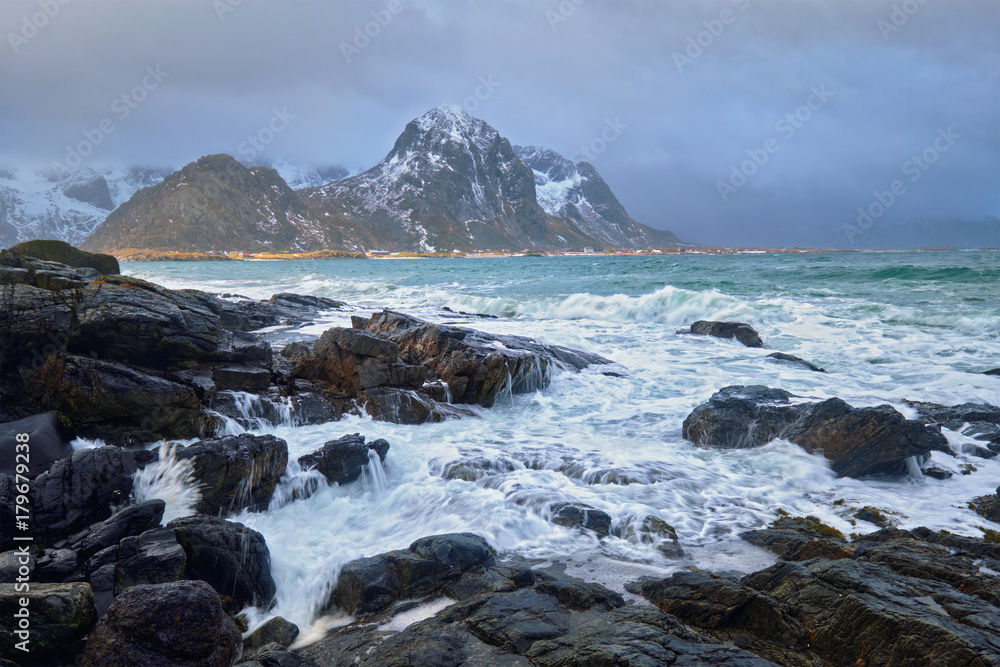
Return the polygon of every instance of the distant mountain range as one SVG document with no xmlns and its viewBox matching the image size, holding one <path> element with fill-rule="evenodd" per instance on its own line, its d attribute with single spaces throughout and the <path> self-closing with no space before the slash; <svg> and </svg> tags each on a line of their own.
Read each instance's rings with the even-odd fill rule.
<svg viewBox="0 0 1000 667">
<path fill-rule="evenodd" d="M 342 168 L 302 170 L 285 163 L 247 168 L 228 155 L 209 155 L 132 194 L 128 201 L 119 204 L 84 242 L 84 248 L 111 253 L 125 248 L 207 252 L 242 251 L 299 252 L 330 248 L 351 250 L 430 251 L 520 248 L 542 249 L 663 247 L 681 244 L 673 233 L 650 228 L 632 219 L 591 164 L 571 162 L 547 148 L 515 147 L 491 126 L 456 107 L 439 107 L 408 123 L 387 156 L 371 169 L 351 176 Z"/>
</svg>

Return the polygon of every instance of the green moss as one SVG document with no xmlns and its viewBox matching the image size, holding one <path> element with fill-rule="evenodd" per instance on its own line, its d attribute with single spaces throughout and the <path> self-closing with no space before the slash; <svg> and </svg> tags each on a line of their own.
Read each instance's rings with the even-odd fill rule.
<svg viewBox="0 0 1000 667">
<path fill-rule="evenodd" d="M 978 528 L 984 533 L 984 541 L 991 543 L 1000 543 L 1000 531 L 997 531 L 981 527 Z"/>
<path fill-rule="evenodd" d="M 110 255 L 85 252 L 63 241 L 55 240 L 33 240 L 20 243 L 7 249 L 11 253 L 20 257 L 31 257 L 39 260 L 57 262 L 75 268 L 92 268 L 104 274 L 117 274 L 121 272 L 117 259 Z"/>
<path fill-rule="evenodd" d="M 845 499 L 841 498 L 841 499 L 836 500 L 832 503 L 834 507 L 835 506 L 840 506 L 845 504 Z"/>
</svg>

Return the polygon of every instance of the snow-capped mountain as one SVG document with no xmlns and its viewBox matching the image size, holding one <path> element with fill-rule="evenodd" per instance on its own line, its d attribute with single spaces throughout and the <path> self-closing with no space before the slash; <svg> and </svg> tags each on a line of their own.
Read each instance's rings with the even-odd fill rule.
<svg viewBox="0 0 1000 667">
<path fill-rule="evenodd" d="M 351 174 L 346 168 L 340 165 L 307 165 L 286 160 L 265 160 L 257 160 L 255 164 L 246 166 L 259 166 L 271 168 L 278 172 L 287 185 L 294 190 L 321 186 L 336 180 L 347 178 Z"/>
<path fill-rule="evenodd" d="M 306 170 L 284 162 L 273 164 L 294 184 L 322 183 L 293 191 L 275 168 L 245 167 L 228 155 L 209 156 L 185 167 L 154 187 L 139 192 L 113 212 L 83 246 L 108 253 L 126 248 L 192 251 L 234 250 L 287 252 L 329 249 L 362 250 L 376 248 L 409 251 L 540 248 L 563 249 L 590 247 L 659 247 L 679 243 L 674 235 L 641 225 L 630 217 L 597 172 L 588 163 L 574 163 L 545 148 L 516 149 L 491 126 L 456 107 L 439 107 L 408 123 L 385 159 L 367 171 L 327 183 L 325 177 L 339 175 L 335 168 Z"/>
<path fill-rule="evenodd" d="M 246 168 L 229 155 L 213 155 L 204 157 L 169 176 L 159 184 L 142 190 L 108 216 L 104 222 L 81 246 L 92 251 L 111 252 L 127 248 L 223 252 L 232 250 L 292 252 L 322 248 L 325 244 L 323 230 L 309 215 L 301 200 L 275 170 L 263 167 Z"/>
<path fill-rule="evenodd" d="M 113 209 L 125 202 L 139 189 L 157 183 L 168 174 L 169 170 L 145 167 L 118 168 L 104 167 L 83 169 L 59 178 L 56 174 L 26 169 L 0 169 L 0 247 L 36 238 L 51 238 L 63 240 L 78 245 L 95 230 Z"/>
<path fill-rule="evenodd" d="M 573 220 L 585 234 L 607 245 L 624 248 L 658 246 L 679 243 L 678 239 L 670 232 L 652 229 L 632 219 L 593 166 L 586 162 L 575 163 L 550 149 L 533 146 L 514 146 L 515 154 L 533 170 L 537 201 L 548 214 Z"/>
</svg>

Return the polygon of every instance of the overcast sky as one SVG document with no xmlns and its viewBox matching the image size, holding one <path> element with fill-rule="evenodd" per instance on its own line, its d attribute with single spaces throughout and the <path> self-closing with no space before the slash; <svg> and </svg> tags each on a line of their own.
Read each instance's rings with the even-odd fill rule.
<svg viewBox="0 0 1000 667">
<path fill-rule="evenodd" d="M 899 182 L 882 221 L 975 220 L 1000 215 L 1000 4 L 997 0 L 803 0 L 633 1 L 567 0 L 340 2 L 241 0 L 94 1 L 86 0 L 4 0 L 0 5 L 0 164 L 48 164 L 67 161 L 67 144 L 95 143 L 83 165 L 118 163 L 177 167 L 212 152 L 248 158 L 248 139 L 270 125 L 280 132 L 263 132 L 266 156 L 312 164 L 342 164 L 353 170 L 370 167 L 384 157 L 407 121 L 440 104 L 460 104 L 515 143 L 545 146 L 593 163 L 634 218 L 651 226 L 670 229 L 686 240 L 715 244 L 768 245 L 816 244 Z"/>
</svg>

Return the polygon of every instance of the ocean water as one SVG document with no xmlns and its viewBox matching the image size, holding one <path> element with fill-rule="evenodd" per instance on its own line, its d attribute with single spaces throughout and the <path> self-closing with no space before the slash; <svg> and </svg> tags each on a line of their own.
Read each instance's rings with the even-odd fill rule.
<svg viewBox="0 0 1000 667">
<path fill-rule="evenodd" d="M 410 427 L 354 417 L 318 426 L 263 425 L 263 430 L 287 439 L 293 460 L 344 434 L 356 432 L 392 443 L 384 467 L 372 463 L 360 482 L 333 488 L 294 467 L 268 512 L 234 517 L 264 534 L 270 548 L 278 591 L 277 613 L 301 625 L 305 642 L 341 619 L 320 618 L 318 609 L 346 561 L 406 546 L 416 538 L 441 532 L 470 531 L 485 536 L 501 553 L 566 562 L 570 571 L 620 589 L 623 580 L 646 573 L 667 573 L 681 567 L 749 571 L 771 563 L 771 556 L 738 540 L 739 532 L 772 522 L 778 510 L 817 517 L 847 534 L 871 532 L 877 527 L 851 518 L 856 509 L 869 504 L 888 512 L 901 528 L 927 526 L 975 536 L 991 525 L 965 506 L 970 497 L 993 492 L 1000 480 L 1000 461 L 934 453 L 930 463 L 956 473 L 949 481 L 926 478 L 835 479 L 826 461 L 782 440 L 757 449 L 721 451 L 696 448 L 681 438 L 684 417 L 719 388 L 734 384 L 765 384 L 814 400 L 838 396 L 857 406 L 889 403 L 913 417 L 903 398 L 952 404 L 970 401 L 1000 402 L 1000 378 L 976 373 L 1000 365 L 1000 251 L 957 251 L 754 255 L 164 263 L 125 263 L 124 272 L 166 285 L 265 298 L 280 290 L 320 295 L 349 302 L 351 309 L 281 336 L 283 340 L 314 338 L 329 326 L 349 326 L 349 316 L 388 307 L 422 317 L 589 350 L 614 360 L 622 377 L 610 377 L 596 370 L 557 373 L 546 389 L 505 399 L 475 418 Z M 608 512 L 619 530 L 653 515 L 675 527 L 686 556 L 671 559 L 636 538 L 597 538 L 549 522 L 548 505 L 556 500 L 585 503 Z M 700 319 L 747 321 L 761 333 L 766 349 L 749 349 L 734 341 L 676 334 L 676 330 Z M 143 480 L 147 493 L 167 496 L 176 515 L 185 511 L 183 490 L 165 488 L 178 477 L 166 473 L 161 480 Z M 449 465 L 474 458 L 488 471 L 474 482 L 443 477 Z M 773 350 L 797 355 L 827 369 L 823 375 L 765 358 Z M 292 484 L 320 487 L 309 499 L 288 501 Z M 496 315 L 497 319 L 467 319 L 441 311 L 445 305 L 453 310 Z M 945 431 L 957 453 L 967 438 Z"/>
</svg>

